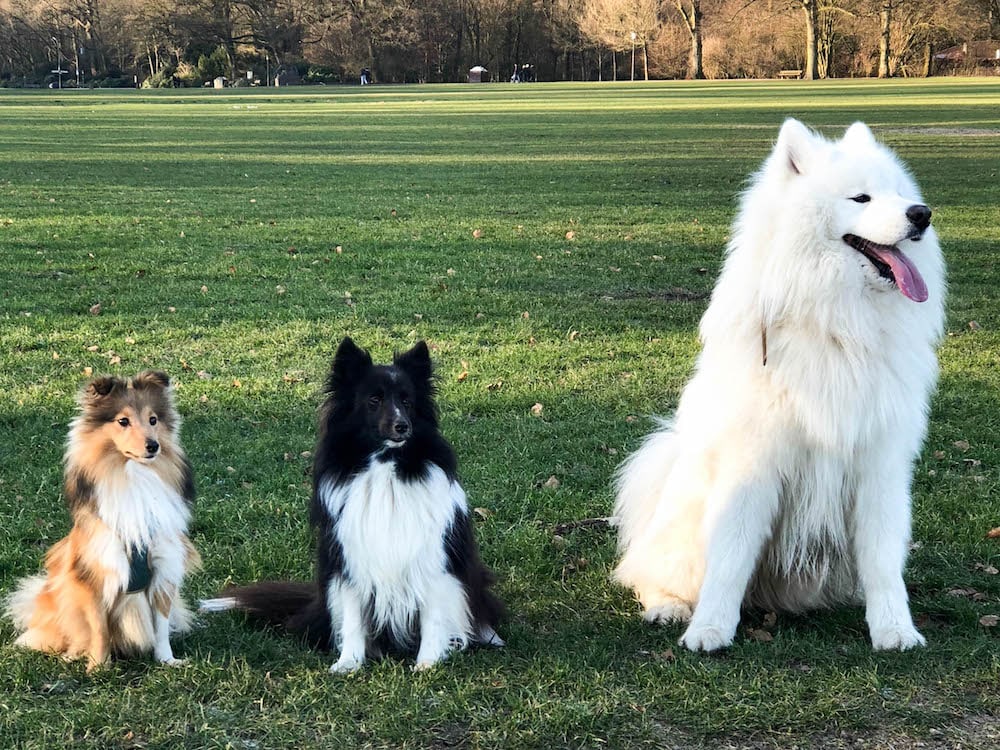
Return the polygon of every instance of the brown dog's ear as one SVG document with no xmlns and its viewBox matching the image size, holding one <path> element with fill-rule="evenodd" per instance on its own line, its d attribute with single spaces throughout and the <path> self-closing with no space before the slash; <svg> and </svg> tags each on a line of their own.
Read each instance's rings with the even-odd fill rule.
<svg viewBox="0 0 1000 750">
<path fill-rule="evenodd" d="M 161 371 L 149 370 L 138 374 L 133 380 L 134 386 L 138 388 L 151 387 L 167 388 L 170 384 L 170 379 L 168 375 Z"/>
<path fill-rule="evenodd" d="M 118 378 L 113 376 L 106 376 L 93 379 L 86 387 L 84 391 L 86 396 L 93 398 L 103 398 L 112 392 L 116 386 L 122 385 L 122 381 Z"/>
</svg>

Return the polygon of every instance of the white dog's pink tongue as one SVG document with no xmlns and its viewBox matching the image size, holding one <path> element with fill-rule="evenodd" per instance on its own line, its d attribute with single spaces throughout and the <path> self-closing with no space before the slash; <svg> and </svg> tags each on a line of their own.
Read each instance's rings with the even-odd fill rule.
<svg viewBox="0 0 1000 750">
<path fill-rule="evenodd" d="M 927 287 L 917 268 L 908 257 L 895 247 L 873 245 L 872 248 L 876 255 L 885 263 L 890 266 L 897 285 L 901 292 L 908 298 L 917 302 L 925 302 L 928 297 Z"/>
</svg>

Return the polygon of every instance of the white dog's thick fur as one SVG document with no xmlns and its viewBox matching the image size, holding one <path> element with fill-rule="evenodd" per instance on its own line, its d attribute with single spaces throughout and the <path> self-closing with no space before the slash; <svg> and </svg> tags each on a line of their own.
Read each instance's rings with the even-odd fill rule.
<svg viewBox="0 0 1000 750">
<path fill-rule="evenodd" d="M 902 575 L 909 544 L 911 467 L 925 437 L 929 399 L 937 378 L 936 348 L 943 330 L 944 266 L 939 245 L 916 184 L 890 151 L 878 143 L 864 123 L 853 124 L 839 142 L 828 142 L 795 120 L 785 121 L 774 149 L 744 195 L 723 269 L 700 327 L 703 348 L 676 412 L 621 467 L 616 479 L 621 559 L 614 577 L 636 591 L 649 622 L 690 621 L 680 641 L 691 650 L 711 651 L 732 644 L 743 603 L 795 611 L 862 599 L 874 649 L 906 649 L 925 643 L 912 621 Z"/>
</svg>

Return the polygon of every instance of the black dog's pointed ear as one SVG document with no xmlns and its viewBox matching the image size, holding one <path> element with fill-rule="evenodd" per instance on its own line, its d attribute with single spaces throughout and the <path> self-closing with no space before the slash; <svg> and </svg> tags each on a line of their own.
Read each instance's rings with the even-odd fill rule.
<svg viewBox="0 0 1000 750">
<path fill-rule="evenodd" d="M 372 366 L 372 359 L 368 353 L 356 345 L 350 337 L 345 337 L 339 345 L 331 366 L 330 376 L 328 384 L 328 390 L 333 391 L 339 386 L 356 378 L 359 374 Z"/>
<path fill-rule="evenodd" d="M 427 344 L 423 341 L 419 341 L 412 348 L 401 354 L 394 355 L 394 364 L 409 375 L 416 382 L 429 382 L 432 377 L 432 365 Z"/>
</svg>

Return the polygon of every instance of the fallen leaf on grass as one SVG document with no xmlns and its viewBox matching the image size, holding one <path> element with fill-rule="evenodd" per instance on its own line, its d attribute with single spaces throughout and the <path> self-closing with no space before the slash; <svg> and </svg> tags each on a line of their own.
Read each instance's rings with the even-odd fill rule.
<svg viewBox="0 0 1000 750">
<path fill-rule="evenodd" d="M 565 237 L 566 240 L 574 240 L 576 235 L 574 231 L 571 230 L 566 232 Z"/>
<path fill-rule="evenodd" d="M 990 564 L 976 563 L 974 567 L 976 571 L 980 571 L 988 575 L 998 575 L 998 568 Z"/>
<path fill-rule="evenodd" d="M 985 615 L 979 618 L 979 624 L 987 628 L 991 628 L 997 626 L 1000 622 L 1000 618 L 996 615 Z"/>
<path fill-rule="evenodd" d="M 93 374 L 93 368 L 89 366 L 83 368 L 83 374 L 87 377 L 91 377 Z"/>
<path fill-rule="evenodd" d="M 457 382 L 464 382 L 468 377 L 469 373 L 467 370 L 463 370 L 462 372 L 458 374 L 457 379 L 456 377 Z"/>
<path fill-rule="evenodd" d="M 977 321 L 973 320 L 969 321 L 968 326 L 972 331 L 978 330 L 981 328 L 980 323 L 979 325 Z"/>
<path fill-rule="evenodd" d="M 481 238 L 482 234 L 482 230 L 480 229 L 477 229 L 473 230 L 472 235 L 475 239 Z"/>
<path fill-rule="evenodd" d="M 554 475 L 552 475 L 544 482 L 542 486 L 547 489 L 556 489 L 560 487 L 561 483 L 559 479 Z"/>
<path fill-rule="evenodd" d="M 89 309 L 89 313 L 95 316 L 100 315 L 102 310 L 102 306 L 99 302 L 92 305 Z"/>
<path fill-rule="evenodd" d="M 996 527 L 991 529 L 991 530 L 987 532 L 987 538 L 996 539 L 1000 539 L 1000 527 Z"/>
<path fill-rule="evenodd" d="M 540 403 L 535 403 L 530 410 L 532 415 L 537 417 L 541 417 L 544 406 Z"/>
<path fill-rule="evenodd" d="M 497 391 L 501 389 L 503 385 L 503 380 L 498 380 L 492 383 L 487 386 L 487 390 L 492 391 Z"/>
<path fill-rule="evenodd" d="M 953 446 L 963 452 L 969 451 L 970 447 L 970 443 L 965 440 L 958 440 L 953 443 Z"/>
<path fill-rule="evenodd" d="M 748 628 L 747 633 L 747 637 L 755 641 L 764 643 L 773 641 L 773 635 L 766 630 L 762 629 Z"/>
<path fill-rule="evenodd" d="M 481 507 L 477 507 L 473 509 L 475 513 L 479 516 L 484 520 L 489 519 L 494 513 L 488 509 Z"/>
</svg>

